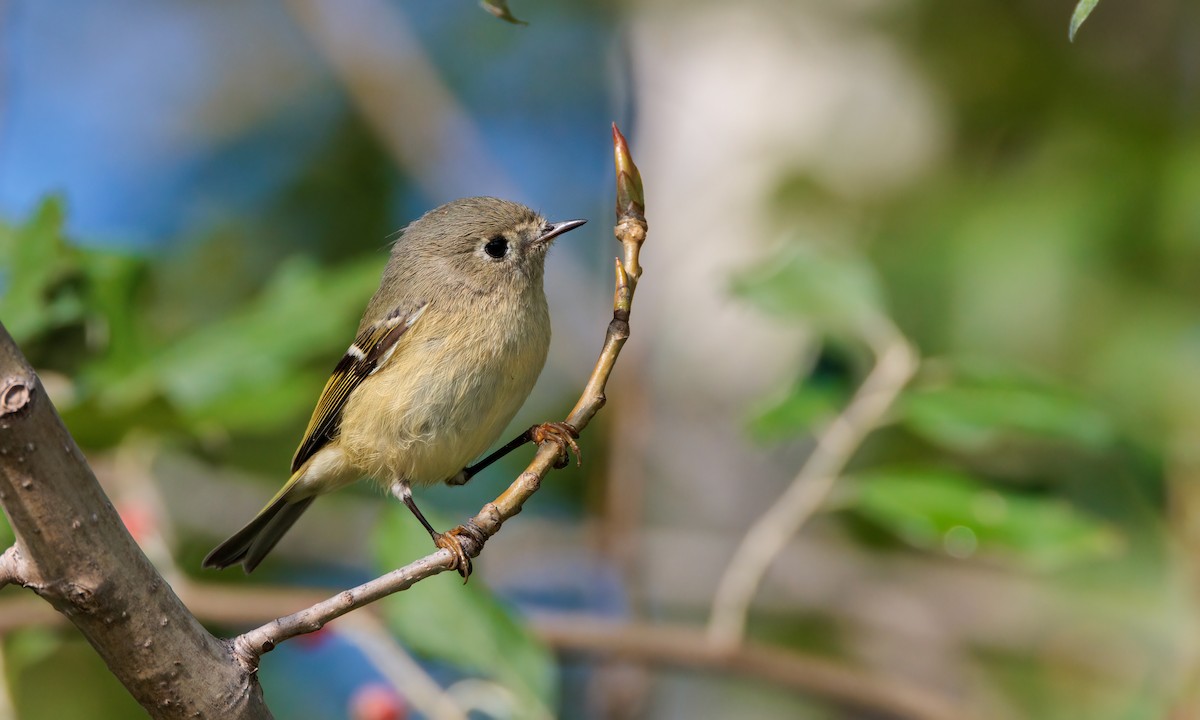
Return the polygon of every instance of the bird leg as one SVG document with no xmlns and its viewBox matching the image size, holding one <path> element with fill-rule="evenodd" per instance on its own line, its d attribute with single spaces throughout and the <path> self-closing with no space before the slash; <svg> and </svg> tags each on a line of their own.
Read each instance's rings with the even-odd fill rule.
<svg viewBox="0 0 1200 720">
<path fill-rule="evenodd" d="M 532 426 L 523 433 L 478 462 L 465 468 L 453 477 L 446 481 L 448 485 L 461 485 L 466 483 L 476 474 L 521 446 L 530 442 L 539 444 L 548 439 L 557 445 L 559 456 L 555 464 L 556 468 L 566 467 L 570 459 L 570 452 L 574 453 L 578 464 L 582 464 L 582 456 L 576 440 L 580 434 L 573 426 L 565 422 L 549 422 Z"/>
<path fill-rule="evenodd" d="M 404 479 L 393 484 L 391 490 L 394 496 L 401 500 L 415 516 L 430 535 L 436 547 L 449 550 L 453 557 L 452 569 L 456 570 L 463 578 L 465 584 L 472 571 L 472 561 L 459 539 L 460 536 L 465 536 L 476 544 L 477 548 L 482 547 L 487 538 L 481 529 L 470 521 L 444 533 L 436 532 L 413 501 L 410 483 Z"/>
</svg>

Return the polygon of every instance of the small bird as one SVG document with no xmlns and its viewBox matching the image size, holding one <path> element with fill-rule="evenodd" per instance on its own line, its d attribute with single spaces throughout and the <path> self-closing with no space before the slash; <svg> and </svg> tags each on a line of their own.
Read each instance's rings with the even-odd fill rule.
<svg viewBox="0 0 1200 720">
<path fill-rule="evenodd" d="M 203 566 L 221 569 L 239 563 L 250 573 L 317 497 L 367 476 L 384 485 L 412 511 L 439 547 L 452 551 L 455 569 L 466 579 L 472 566 L 458 538 L 473 531 L 468 526 L 441 533 L 434 530 L 412 500 L 411 485 L 462 484 L 480 470 L 526 442 L 555 441 L 565 464 L 568 446 L 578 455 L 575 429 L 565 423 L 546 423 L 534 426 L 475 465 L 467 466 L 493 443 L 529 395 L 544 364 L 550 341 L 550 318 L 543 286 L 544 264 L 548 249 L 556 237 L 585 223 L 584 219 L 551 223 L 524 205 L 489 197 L 460 199 L 435 208 L 405 228 L 394 244 L 379 287 L 367 306 L 354 340 L 328 380 L 293 459 L 291 479 L 249 523 L 209 553 Z"/>
</svg>

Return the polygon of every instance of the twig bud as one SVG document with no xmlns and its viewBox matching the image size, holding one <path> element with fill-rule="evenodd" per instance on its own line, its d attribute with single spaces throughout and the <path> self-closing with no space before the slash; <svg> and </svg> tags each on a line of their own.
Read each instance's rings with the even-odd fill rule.
<svg viewBox="0 0 1200 720">
<path fill-rule="evenodd" d="M 625 138 L 613 122 L 612 126 L 615 164 L 617 177 L 617 193 L 616 212 L 618 219 L 629 217 L 644 219 L 644 197 L 642 181 L 639 171 L 633 161 Z"/>
</svg>

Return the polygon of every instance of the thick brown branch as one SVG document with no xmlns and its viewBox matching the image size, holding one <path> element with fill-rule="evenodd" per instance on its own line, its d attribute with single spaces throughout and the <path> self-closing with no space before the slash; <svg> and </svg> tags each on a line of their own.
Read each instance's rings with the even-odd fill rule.
<svg viewBox="0 0 1200 720">
<path fill-rule="evenodd" d="M 232 661 L 228 647 L 203 629 L 147 559 L 130 536 L 7 330 L 0 324 L 0 500 L 18 539 L 15 546 L 4 554 L 0 567 L 3 580 L 28 586 L 74 623 L 126 688 L 153 718 L 270 718 L 256 680 Z"/>
<path fill-rule="evenodd" d="M 629 320 L 634 291 L 641 272 L 639 252 L 647 231 L 639 176 L 623 138 L 614 125 L 613 130 L 618 178 L 618 222 L 613 232 L 623 248 L 623 259 L 617 259 L 613 318 L 608 327 L 599 357 L 579 400 L 565 420 L 581 432 L 606 401 L 604 390 L 621 349 L 629 335 Z M 452 557 L 448 550 L 439 550 L 404 567 L 344 592 L 294 614 L 280 618 L 235 638 L 232 643 L 236 656 L 249 669 L 256 668 L 261 656 L 289 638 L 317 630 L 331 620 L 388 595 L 404 590 L 426 577 L 451 569 Z M 532 462 L 504 492 L 466 524 L 476 532 L 460 536 L 463 548 L 470 557 L 478 556 L 485 541 L 499 531 L 505 521 L 517 514 L 557 463 L 559 456 L 557 444 L 546 440 L 539 447 Z"/>
</svg>

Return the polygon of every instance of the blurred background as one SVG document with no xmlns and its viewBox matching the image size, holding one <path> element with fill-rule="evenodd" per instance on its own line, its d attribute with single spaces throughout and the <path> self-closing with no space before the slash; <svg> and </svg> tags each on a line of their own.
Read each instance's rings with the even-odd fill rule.
<svg viewBox="0 0 1200 720">
<path fill-rule="evenodd" d="M 321 500 L 252 577 L 198 569 L 205 552 L 252 516 L 281 483 L 316 398 L 377 282 L 392 234 L 428 208 L 460 196 L 488 193 L 528 203 L 552 219 L 591 219 L 555 246 L 546 277 L 556 336 L 540 384 L 510 430 L 565 416 L 580 392 L 611 314 L 613 177 L 609 122 L 625 129 L 645 182 L 650 232 L 630 339 L 609 387 L 609 404 L 581 440 L 585 464 L 556 473 L 488 546 L 469 585 L 443 574 L 266 656 L 260 676 L 276 717 L 306 720 L 412 718 L 1200 718 L 1196 601 L 1200 499 L 1200 4 L 1178 1 L 1102 2 L 1070 45 L 1071 0 L 910 0 L 575 3 L 517 0 L 511 11 L 530 25 L 505 24 L 467 0 L 248 0 L 242 3 L 0 0 L 0 320 L 23 348 L 136 538 L 193 610 L 217 632 L 231 635 L 430 552 L 428 538 L 409 515 L 366 483 Z M 137 718 L 141 712 L 75 631 L 30 611 L 27 592 L 0 591 L 1 718 Z M 521 451 L 460 488 L 434 488 L 420 499 L 437 526 L 452 527 L 500 492 L 530 458 Z"/>
</svg>

